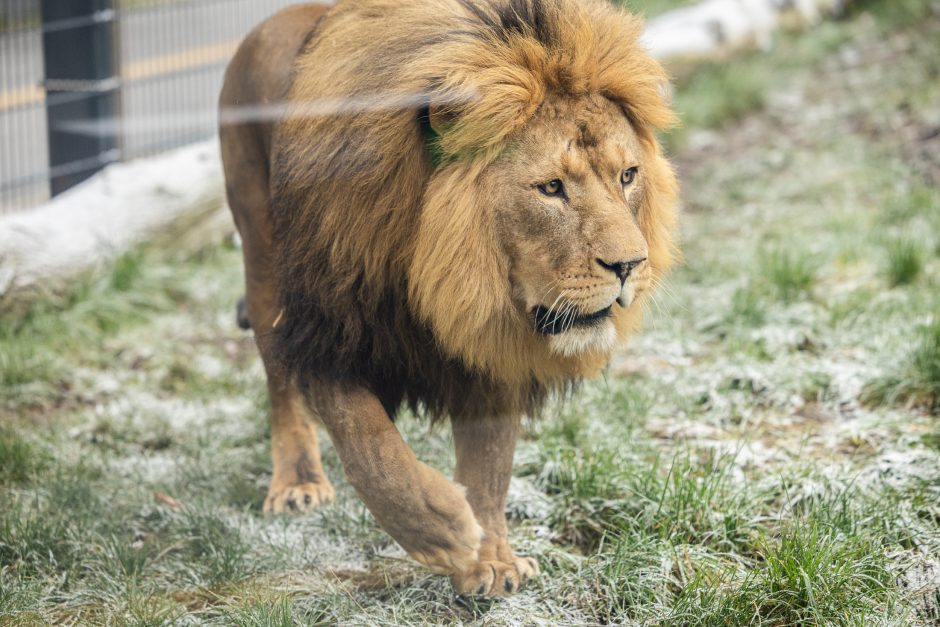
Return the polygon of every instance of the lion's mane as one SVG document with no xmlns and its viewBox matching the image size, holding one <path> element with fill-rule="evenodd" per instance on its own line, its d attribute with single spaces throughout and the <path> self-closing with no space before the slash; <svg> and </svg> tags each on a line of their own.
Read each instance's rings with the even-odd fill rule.
<svg viewBox="0 0 940 627">
<path fill-rule="evenodd" d="M 404 400 L 434 415 L 536 411 L 548 393 L 596 372 L 610 357 L 604 353 L 565 359 L 549 353 L 545 343 L 521 326 L 510 299 L 509 277 L 493 234 L 492 209 L 498 190 L 481 190 L 477 177 L 531 118 L 548 93 L 575 96 L 598 92 L 619 105 L 635 127 L 646 152 L 644 202 L 638 216 L 655 276 L 663 274 L 674 258 L 676 182 L 653 133 L 675 121 L 664 96 L 668 78 L 638 43 L 642 21 L 598 0 L 356 0 L 339 3 L 319 24 L 296 61 L 287 114 L 275 132 L 272 169 L 272 200 L 283 316 L 278 335 L 284 362 L 302 384 L 322 380 L 364 385 L 377 393 L 390 413 Z M 623 339 L 640 326 L 641 307 L 636 305 L 614 316 Z"/>
</svg>

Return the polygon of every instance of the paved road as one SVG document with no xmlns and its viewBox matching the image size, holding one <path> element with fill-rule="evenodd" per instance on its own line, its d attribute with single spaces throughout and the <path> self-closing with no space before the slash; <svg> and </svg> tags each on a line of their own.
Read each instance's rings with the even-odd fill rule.
<svg viewBox="0 0 940 627">
<path fill-rule="evenodd" d="M 125 118 L 121 141 L 123 156 L 129 158 L 156 153 L 166 148 L 211 135 L 215 125 L 215 108 L 225 64 L 236 45 L 252 27 L 283 6 L 294 4 L 297 0 L 190 0 L 156 7 L 121 11 L 119 24 L 121 67 L 125 85 L 122 95 L 122 105 Z M 37 29 L 0 34 L 0 213 L 14 205 L 26 206 L 45 197 L 47 158 L 43 93 L 39 87 L 42 77 L 41 32 Z M 14 198 L 9 187 L 13 182 L 20 182 Z"/>
</svg>

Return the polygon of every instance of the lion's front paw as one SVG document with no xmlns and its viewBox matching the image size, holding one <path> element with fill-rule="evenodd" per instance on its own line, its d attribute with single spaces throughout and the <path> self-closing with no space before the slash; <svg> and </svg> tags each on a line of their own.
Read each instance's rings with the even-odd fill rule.
<svg viewBox="0 0 940 627">
<path fill-rule="evenodd" d="M 465 496 L 464 488 L 453 483 L 437 471 L 418 462 L 414 465 L 411 477 L 401 482 L 407 489 L 395 485 L 396 490 L 366 492 L 365 485 L 372 489 L 378 484 L 372 476 L 347 469 L 347 475 L 367 501 L 369 508 L 379 523 L 406 551 L 411 557 L 436 573 L 448 575 L 468 570 L 480 561 L 479 550 L 485 534 Z"/>
<path fill-rule="evenodd" d="M 306 483 L 275 488 L 273 484 L 270 488 L 264 504 L 264 510 L 265 514 L 298 513 L 303 513 L 311 510 L 323 504 L 333 501 L 335 497 L 334 489 L 328 480 L 316 483 Z"/>
<path fill-rule="evenodd" d="M 521 586 L 525 581 L 538 575 L 540 570 L 535 559 L 515 556 L 510 562 L 498 561 L 481 561 L 473 569 L 453 575 L 452 579 L 455 590 L 460 594 L 473 596 L 494 597 L 507 596 L 518 591 Z"/>
<path fill-rule="evenodd" d="M 402 533 L 398 535 L 399 541 L 414 559 L 438 574 L 449 574 L 466 571 L 479 562 L 479 549 L 484 534 L 482 528 L 475 519 L 469 506 L 458 502 L 462 506 L 447 510 L 437 510 L 437 515 L 425 517 L 423 525 L 412 534 Z M 439 515 L 447 511 L 447 517 Z"/>
</svg>

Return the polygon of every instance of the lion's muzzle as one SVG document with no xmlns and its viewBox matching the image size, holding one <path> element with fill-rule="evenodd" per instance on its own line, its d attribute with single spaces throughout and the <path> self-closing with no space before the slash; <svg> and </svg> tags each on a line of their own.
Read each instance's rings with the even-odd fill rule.
<svg viewBox="0 0 940 627">
<path fill-rule="evenodd" d="M 534 308 L 533 313 L 536 331 L 544 335 L 557 335 L 573 329 L 582 329 L 597 326 L 612 315 L 612 306 L 608 306 L 596 312 L 584 315 L 579 315 L 570 308 L 550 309 L 540 305 Z"/>
</svg>

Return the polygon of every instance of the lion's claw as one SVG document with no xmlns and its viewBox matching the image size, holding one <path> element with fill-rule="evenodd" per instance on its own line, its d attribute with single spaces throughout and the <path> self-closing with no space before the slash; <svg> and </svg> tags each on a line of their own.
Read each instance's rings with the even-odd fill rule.
<svg viewBox="0 0 940 627">
<path fill-rule="evenodd" d="M 302 513 L 310 511 L 319 506 L 334 500 L 335 494 L 333 486 L 327 481 L 316 483 L 308 483 L 287 486 L 280 489 L 270 488 L 264 504 L 264 510 L 265 514 Z"/>
<path fill-rule="evenodd" d="M 523 583 L 539 574 L 538 564 L 534 559 L 522 557 L 515 557 L 511 562 L 493 561 L 485 561 L 478 564 L 471 570 L 453 575 L 452 579 L 455 590 L 460 594 L 471 596 L 492 597 L 508 596 L 518 591 Z"/>
</svg>

